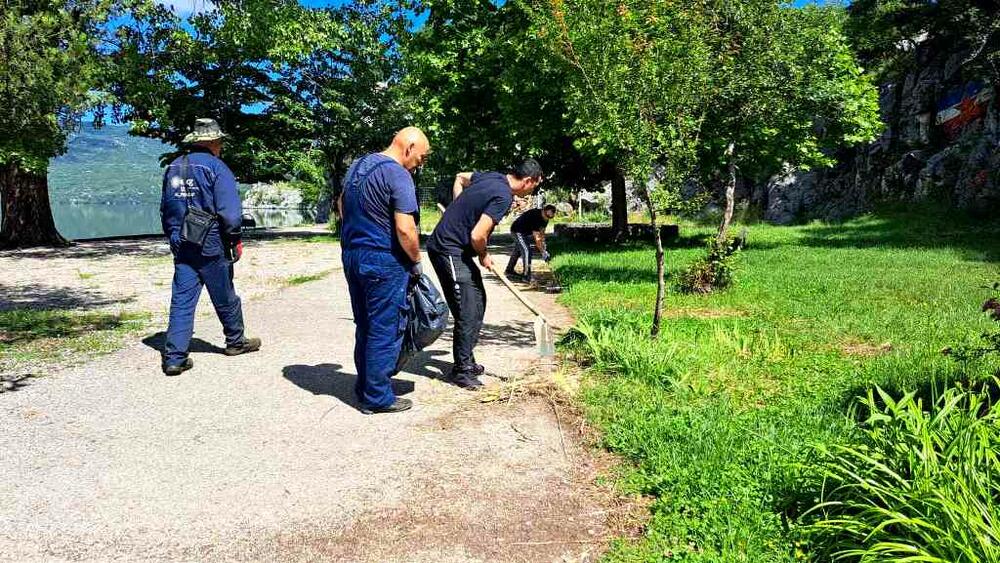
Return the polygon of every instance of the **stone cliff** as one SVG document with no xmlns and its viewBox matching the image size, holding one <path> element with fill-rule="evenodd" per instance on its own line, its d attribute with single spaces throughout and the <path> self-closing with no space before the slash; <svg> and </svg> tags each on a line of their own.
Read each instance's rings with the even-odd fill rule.
<svg viewBox="0 0 1000 563">
<path fill-rule="evenodd" d="M 925 47 L 915 49 L 912 69 L 880 87 L 880 108 L 886 127 L 882 135 L 873 143 L 838 154 L 839 165 L 830 169 L 788 173 L 773 178 L 765 185 L 753 190 L 752 198 L 764 208 L 766 219 L 779 224 L 810 218 L 838 219 L 855 215 L 884 203 L 934 202 L 970 211 L 988 213 L 1000 209 L 1000 108 L 997 84 L 988 77 L 970 77 L 963 74 L 964 53 L 936 53 Z"/>
</svg>

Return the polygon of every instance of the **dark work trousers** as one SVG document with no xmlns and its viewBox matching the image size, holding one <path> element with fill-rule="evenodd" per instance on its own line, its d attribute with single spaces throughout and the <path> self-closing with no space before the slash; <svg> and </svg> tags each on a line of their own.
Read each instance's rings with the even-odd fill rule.
<svg viewBox="0 0 1000 563">
<path fill-rule="evenodd" d="M 203 287 L 206 287 L 218 317 L 222 324 L 227 346 L 239 344 L 244 338 L 244 324 L 240 297 L 236 293 L 233 281 L 234 267 L 224 256 L 202 256 L 200 248 L 182 244 L 174 257 L 174 273 L 164 360 L 164 365 L 179 365 L 187 356 L 194 328 L 195 312 Z"/>
<path fill-rule="evenodd" d="M 530 236 L 522 233 L 512 232 L 514 244 L 506 270 L 507 275 L 514 274 L 516 264 L 519 259 L 522 261 L 522 273 L 526 280 L 531 280 L 531 266 L 533 255 L 533 241 Z"/>
<path fill-rule="evenodd" d="M 478 341 L 486 307 L 486 293 L 481 272 L 473 257 L 450 256 L 429 251 L 429 258 L 441 284 L 444 295 L 454 320 L 453 343 L 454 373 L 471 373 L 476 365 L 474 349 Z"/>
<path fill-rule="evenodd" d="M 407 320 L 408 303 L 406 297 L 409 273 L 400 261 L 388 251 L 361 248 L 343 250 L 343 260 L 356 328 L 354 358 L 358 376 L 355 386 L 356 397 L 363 406 L 374 408 L 387 407 L 393 404 L 396 399 L 390 378 L 396 373 L 396 365 L 400 353 Z"/>
</svg>

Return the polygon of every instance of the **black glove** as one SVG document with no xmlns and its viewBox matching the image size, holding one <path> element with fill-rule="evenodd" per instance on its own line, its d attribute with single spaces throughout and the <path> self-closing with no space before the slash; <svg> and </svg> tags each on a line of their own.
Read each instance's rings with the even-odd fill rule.
<svg viewBox="0 0 1000 563">
<path fill-rule="evenodd" d="M 542 257 L 543 261 L 548 262 L 550 262 L 551 258 L 551 254 L 546 250 L 545 250 L 543 251 L 542 252 Z"/>
<path fill-rule="evenodd" d="M 416 262 L 411 265 L 409 272 L 412 281 L 420 278 L 423 274 L 422 266 L 422 262 Z"/>
</svg>

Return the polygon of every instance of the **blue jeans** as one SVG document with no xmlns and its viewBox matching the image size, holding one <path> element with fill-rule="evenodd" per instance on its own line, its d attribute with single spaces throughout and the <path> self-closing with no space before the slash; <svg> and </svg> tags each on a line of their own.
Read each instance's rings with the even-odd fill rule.
<svg viewBox="0 0 1000 563">
<path fill-rule="evenodd" d="M 187 356 L 194 328 L 194 317 L 203 286 L 207 288 L 218 317 L 223 326 L 227 346 L 239 344 L 244 338 L 244 326 L 241 303 L 233 284 L 233 265 L 222 256 L 202 256 L 198 248 L 182 244 L 174 257 L 174 273 L 168 326 L 164 358 L 164 365 L 179 365 Z"/>
<path fill-rule="evenodd" d="M 361 405 L 374 408 L 386 407 L 394 403 L 396 399 L 390 379 L 396 372 L 396 364 L 400 353 L 407 320 L 407 302 L 406 297 L 409 275 L 407 268 L 390 252 L 367 249 L 344 249 L 343 260 L 356 328 L 354 358 L 358 375 L 355 387 L 355 393 Z"/>
</svg>

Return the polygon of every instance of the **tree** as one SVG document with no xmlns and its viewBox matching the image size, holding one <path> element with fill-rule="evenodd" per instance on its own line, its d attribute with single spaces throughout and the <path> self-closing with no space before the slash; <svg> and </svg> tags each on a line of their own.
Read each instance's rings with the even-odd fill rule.
<svg viewBox="0 0 1000 563">
<path fill-rule="evenodd" d="M 0 14 L 0 109 L 0 200 L 2 204 L 2 224 L 0 228 L 0 248 L 68 244 L 55 227 L 48 196 L 47 170 L 50 159 L 65 152 L 67 135 L 77 126 L 85 111 L 104 101 L 93 91 L 99 84 L 101 63 L 100 50 L 106 23 L 129 6 L 112 0 L 4 0 Z"/>
<path fill-rule="evenodd" d="M 762 182 L 785 167 L 804 168 L 834 164 L 832 155 L 838 147 L 872 140 L 881 129 L 878 107 L 878 95 L 870 75 L 863 74 L 842 31 L 844 16 L 842 8 L 790 8 L 774 0 L 715 0 L 701 4 L 704 16 L 713 30 L 709 39 L 713 57 L 708 103 L 701 129 L 701 162 L 705 180 L 723 177 L 726 202 L 718 236 L 724 242 L 733 215 L 737 174 Z"/>
<path fill-rule="evenodd" d="M 360 0 L 334 8 L 310 9 L 293 0 L 221 0 L 210 11 L 192 15 L 187 22 L 162 6 L 150 9 L 118 29 L 113 92 L 119 100 L 117 119 L 131 122 L 133 133 L 158 138 L 178 145 L 197 116 L 213 116 L 232 137 L 226 148 L 226 161 L 242 181 L 297 179 L 312 186 L 322 213 L 328 210 L 334 184 L 338 186 L 350 159 L 361 153 L 384 147 L 392 131 L 405 124 L 398 95 L 400 38 L 408 32 L 402 0 Z"/>
<path fill-rule="evenodd" d="M 516 0 L 503 3 L 486 0 L 423 0 L 416 5 L 419 13 L 426 15 L 426 23 L 404 44 L 406 80 L 416 121 L 427 128 L 435 146 L 434 169 L 445 171 L 476 168 L 499 168 L 509 165 L 515 157 L 535 156 L 552 176 L 550 182 L 567 187 L 588 187 L 613 178 L 613 227 L 623 232 L 627 221 L 624 177 L 611 146 L 590 144 L 583 129 L 575 128 L 567 105 L 565 85 L 572 71 L 536 34 L 532 24 L 530 4 Z"/>
<path fill-rule="evenodd" d="M 298 72 L 314 52 L 326 48 L 339 37 L 340 29 L 325 11 L 305 8 L 293 0 L 225 0 L 215 3 L 213 9 L 181 18 L 162 5 L 150 6 L 116 27 L 109 88 L 116 100 L 116 119 L 130 123 L 134 134 L 151 137 L 179 146 L 197 117 L 213 117 L 231 137 L 226 147 L 226 161 L 242 181 L 281 179 L 308 161 L 314 147 L 314 121 L 309 111 L 288 101 L 305 98 Z"/>
<path fill-rule="evenodd" d="M 699 133 L 710 76 L 711 52 L 706 39 L 711 30 L 700 12 L 667 0 L 623 0 L 614 4 L 603 0 L 547 0 L 538 3 L 535 14 L 537 33 L 549 42 L 574 70 L 567 84 L 568 106 L 573 114 L 575 127 L 587 134 L 590 142 L 611 148 L 622 157 L 624 168 L 640 187 L 650 214 L 656 242 L 657 288 L 651 331 L 653 338 L 659 335 L 665 291 L 665 255 L 658 224 L 659 215 L 680 205 L 683 184 L 693 172 Z"/>
<path fill-rule="evenodd" d="M 1000 20 L 997 16 L 1000 6 L 997 0 L 854 0 L 848 7 L 847 31 L 862 61 L 875 66 L 881 77 L 895 72 L 915 60 L 907 54 L 918 45 L 925 43 L 951 51 L 964 50 L 967 54 L 961 64 L 972 74 L 991 74 L 994 81 L 1000 81 Z"/>
<path fill-rule="evenodd" d="M 410 34 L 410 22 L 404 11 L 405 3 L 389 1 L 357 2 L 329 10 L 328 14 L 338 27 L 338 40 L 313 53 L 296 78 L 301 83 L 302 101 L 314 121 L 314 137 L 328 167 L 334 189 L 325 195 L 328 202 L 339 187 L 351 161 L 362 154 L 384 148 L 395 131 L 407 125 L 405 93 L 402 88 L 401 45 Z"/>
</svg>

